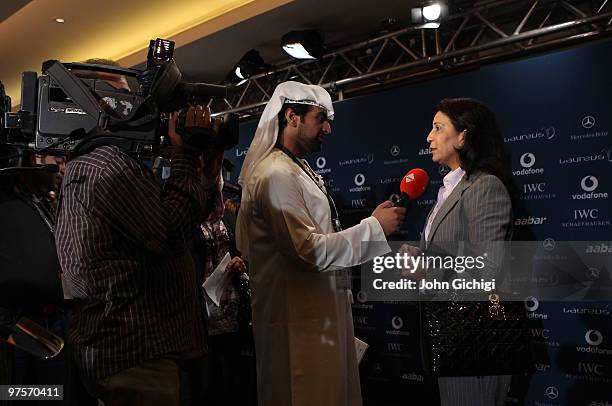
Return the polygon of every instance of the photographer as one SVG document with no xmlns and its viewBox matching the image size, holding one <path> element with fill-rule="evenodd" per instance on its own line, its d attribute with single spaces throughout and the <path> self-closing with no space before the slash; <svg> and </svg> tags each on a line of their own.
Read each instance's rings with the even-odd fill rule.
<svg viewBox="0 0 612 406">
<path fill-rule="evenodd" d="M 80 372 L 90 393 L 104 401 L 105 405 L 179 405 L 179 370 L 177 362 L 186 356 L 201 354 L 206 345 L 192 250 L 194 227 L 206 217 L 207 196 L 196 171 L 200 164 L 198 151 L 186 144 L 175 130 L 178 114 L 174 112 L 169 123 L 171 175 L 162 186 L 144 164 L 115 145 L 101 146 L 69 162 L 62 186 L 56 236 L 58 253 L 64 274 L 65 289 L 75 300 L 75 315 L 70 334 Z M 213 124 L 208 109 L 189 107 L 186 116 L 186 132 L 198 127 L 218 129 L 218 122 Z M 121 89 L 126 80 L 120 75 L 105 74 L 101 79 Z"/>
</svg>

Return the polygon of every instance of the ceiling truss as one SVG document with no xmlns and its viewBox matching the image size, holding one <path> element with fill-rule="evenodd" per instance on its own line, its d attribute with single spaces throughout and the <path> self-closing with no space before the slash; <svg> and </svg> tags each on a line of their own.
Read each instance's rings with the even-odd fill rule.
<svg viewBox="0 0 612 406">
<path fill-rule="evenodd" d="M 438 29 L 420 29 L 416 27 L 409 27 L 393 32 L 378 35 L 370 39 L 331 51 L 316 61 L 288 61 L 267 72 L 252 76 L 242 85 L 230 88 L 227 99 L 211 100 L 209 104 L 213 112 L 220 114 L 230 112 L 238 113 L 244 118 L 260 114 L 278 84 L 289 79 L 311 84 L 317 84 L 329 90 L 335 101 L 399 85 L 446 75 L 470 69 L 497 61 L 523 57 L 606 37 L 612 33 L 612 1 L 604 0 L 590 1 L 544 0 L 492 0 L 476 2 L 472 7 L 460 8 L 456 7 Z"/>
</svg>

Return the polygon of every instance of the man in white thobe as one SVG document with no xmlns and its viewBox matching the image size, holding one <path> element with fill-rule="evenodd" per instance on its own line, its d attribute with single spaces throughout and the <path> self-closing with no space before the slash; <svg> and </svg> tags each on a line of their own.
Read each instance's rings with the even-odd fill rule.
<svg viewBox="0 0 612 406">
<path fill-rule="evenodd" d="M 337 213 L 321 179 L 315 174 L 304 159 L 306 154 L 318 151 L 323 140 L 331 132 L 330 121 L 333 117 L 333 108 L 330 95 L 322 87 L 286 81 L 277 87 L 261 118 L 253 141 L 247 154 L 240 177 L 243 192 L 237 227 L 238 247 L 250 262 L 254 335 L 256 347 L 259 406 L 358 406 L 362 405 L 352 319 L 350 281 L 346 269 L 390 252 L 385 237 L 398 229 L 405 215 L 405 209 L 392 207 L 389 201 L 378 206 L 372 215 L 353 227 L 340 231 Z"/>
</svg>

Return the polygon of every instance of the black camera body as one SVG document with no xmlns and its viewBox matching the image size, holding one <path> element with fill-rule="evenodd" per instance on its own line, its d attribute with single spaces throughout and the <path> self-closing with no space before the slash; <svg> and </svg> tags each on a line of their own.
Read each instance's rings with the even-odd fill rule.
<svg viewBox="0 0 612 406">
<path fill-rule="evenodd" d="M 0 143 L 15 144 L 37 151 L 55 155 L 86 152 L 100 145 L 116 144 L 128 152 L 146 156 L 154 154 L 160 147 L 167 132 L 167 113 L 178 110 L 186 106 L 226 95 L 226 87 L 202 83 L 186 83 L 181 81 L 182 76 L 172 56 L 174 44 L 170 41 L 159 39 L 150 42 L 146 71 L 126 69 L 113 66 L 82 63 L 64 63 L 54 60 L 43 62 L 42 75 L 38 76 L 35 72 L 23 72 L 22 77 L 21 109 L 16 113 L 10 113 L 10 98 L 4 116 L 4 129 L 0 128 Z M 219 132 L 215 133 L 211 130 L 190 133 L 187 129 L 184 133 L 185 141 L 201 149 L 215 147 L 230 148 L 238 143 L 238 115 L 228 114 L 222 118 L 223 123 Z M 131 90 L 117 89 L 105 81 L 100 73 L 124 76 L 137 83 L 136 89 Z M 184 128 L 184 123 L 179 122 L 176 128 Z M 184 113 L 178 120 L 184 120 Z"/>
</svg>

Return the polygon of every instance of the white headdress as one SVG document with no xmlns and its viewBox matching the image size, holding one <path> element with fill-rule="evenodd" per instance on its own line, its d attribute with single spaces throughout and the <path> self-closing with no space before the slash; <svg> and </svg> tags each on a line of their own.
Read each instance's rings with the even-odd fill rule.
<svg viewBox="0 0 612 406">
<path fill-rule="evenodd" d="M 331 97 L 325 89 L 316 85 L 308 85 L 293 81 L 287 81 L 278 85 L 262 114 L 253 140 L 250 145 L 242 167 L 238 182 L 243 187 L 240 212 L 249 213 L 251 209 L 250 194 L 248 187 L 249 180 L 258 164 L 270 154 L 277 140 L 279 128 L 278 115 L 284 103 L 308 104 L 318 106 L 326 110 L 329 120 L 333 119 L 334 112 Z M 239 216 L 237 227 L 237 239 L 239 249 L 246 255 L 246 226 L 245 222 L 250 220 L 244 216 Z"/>
</svg>

